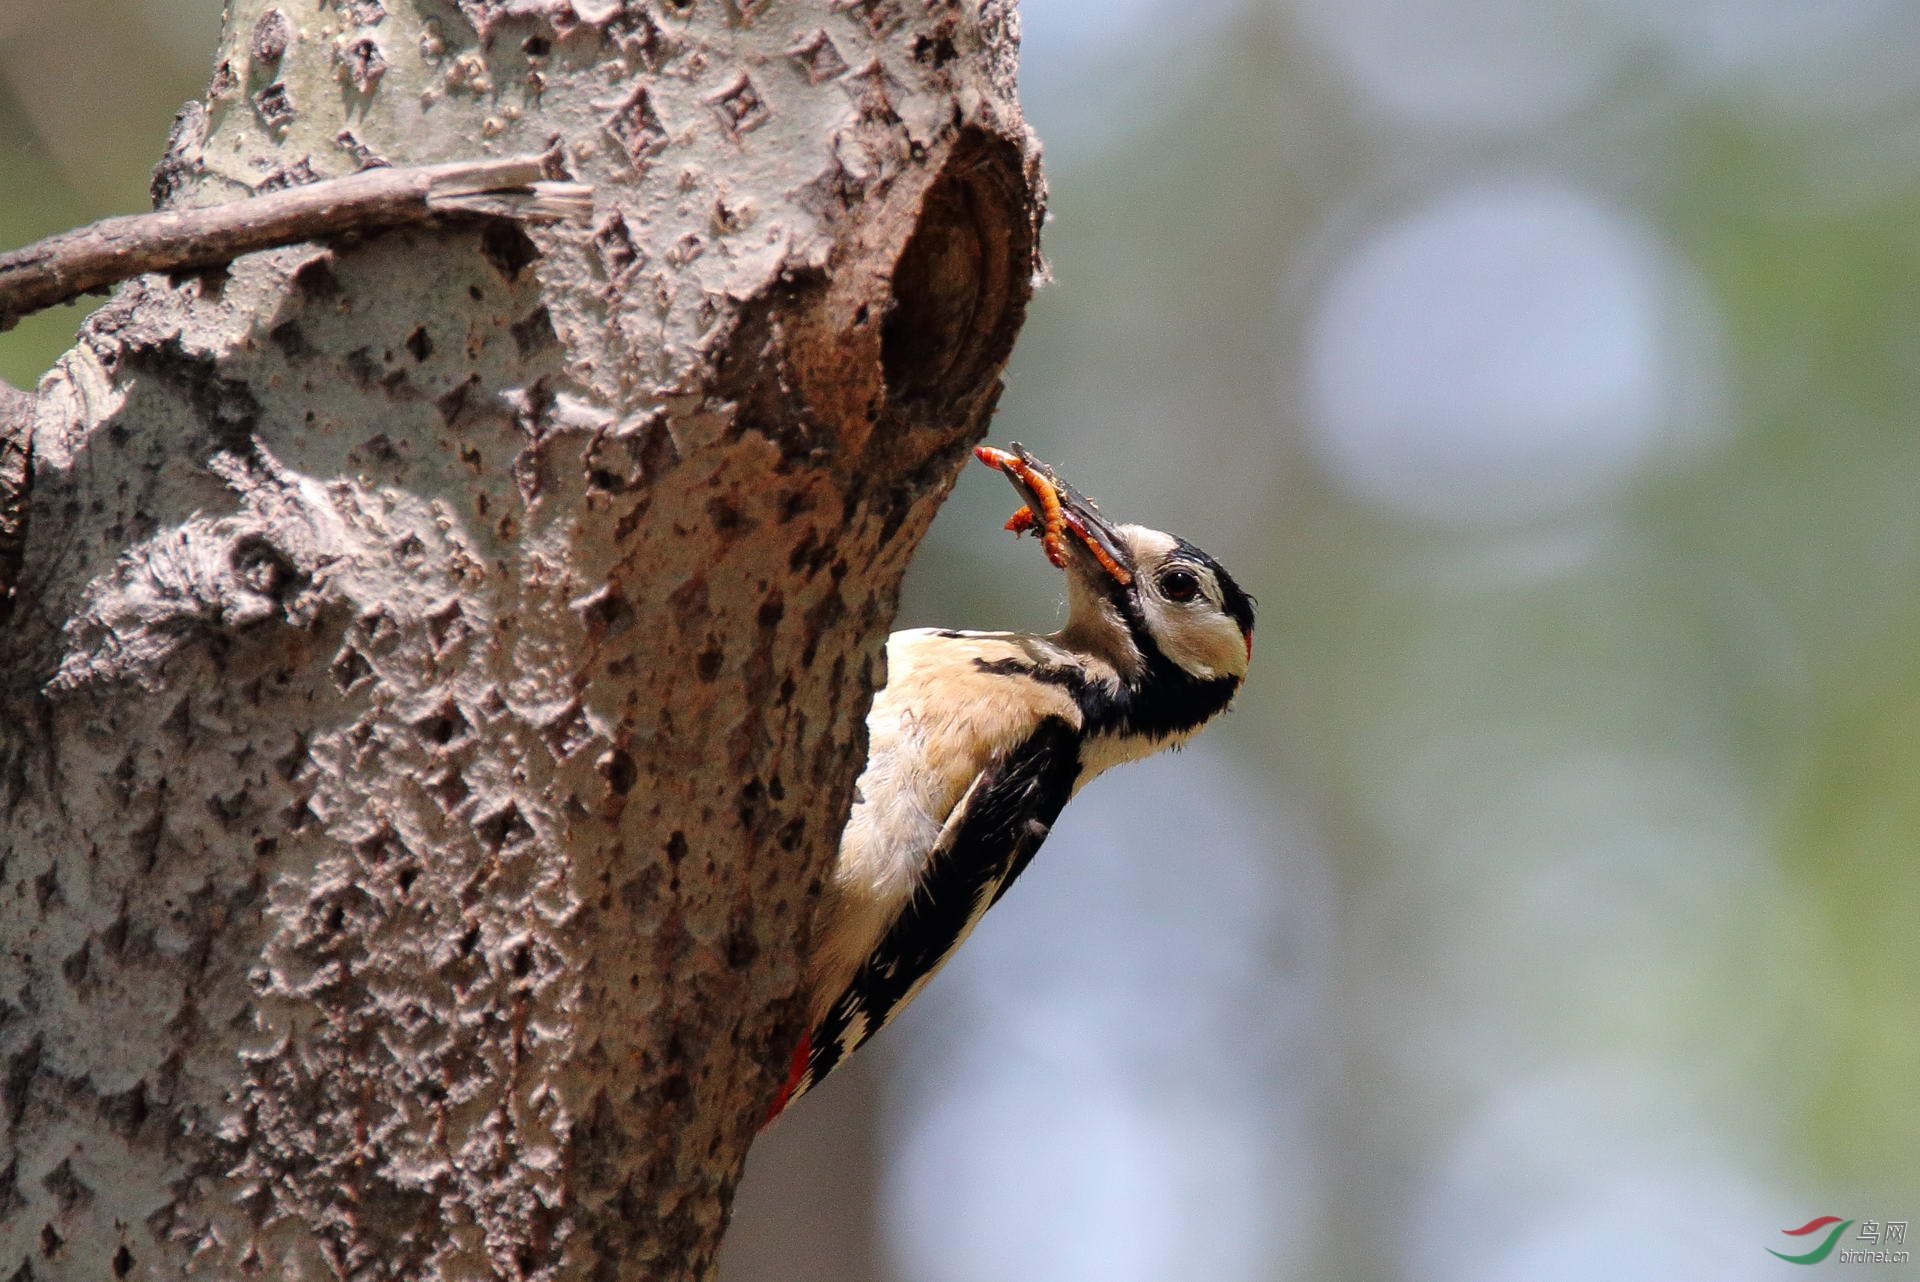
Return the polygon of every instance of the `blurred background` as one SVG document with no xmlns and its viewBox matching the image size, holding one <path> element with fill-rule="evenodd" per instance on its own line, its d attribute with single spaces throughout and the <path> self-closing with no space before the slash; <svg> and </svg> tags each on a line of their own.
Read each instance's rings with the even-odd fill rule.
<svg viewBox="0 0 1920 1282">
<path fill-rule="evenodd" d="M 726 1282 L 1580 1282 L 1791 1277 L 1782 1230 L 1826 1213 L 1882 1225 L 1920 1219 L 1920 841 L 1920 0 L 1186 0 L 1027 0 L 1024 88 L 1052 179 L 1051 270 L 1015 357 L 995 440 L 1023 440 L 1121 518 L 1177 530 L 1218 555 L 1263 602 L 1254 675 L 1236 713 L 1186 752 L 1111 774 L 1084 792 L 1018 888 L 896 1027 L 774 1129 L 755 1150 L 724 1266 Z M 0 244 L 140 207 L 173 109 L 204 83 L 218 0 L 70 0 L 51 24 L 42 5 L 0 0 Z M 901 625 L 1048 628 L 1059 584 L 1033 547 L 997 533 L 1012 494 L 980 468 L 964 477 L 917 563 Z M 0 377 L 29 384 L 72 337 L 75 310 L 0 335 Z M 1854 1266 L 1854 1276 L 1914 1277 L 1914 1266 Z"/>
</svg>

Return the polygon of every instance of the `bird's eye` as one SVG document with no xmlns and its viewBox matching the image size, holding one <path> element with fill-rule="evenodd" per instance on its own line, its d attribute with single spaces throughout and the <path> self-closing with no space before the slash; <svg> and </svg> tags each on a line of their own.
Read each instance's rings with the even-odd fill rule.
<svg viewBox="0 0 1920 1282">
<path fill-rule="evenodd" d="M 1164 574 L 1159 580 L 1159 586 L 1162 593 L 1166 598 L 1177 603 L 1189 602 L 1199 594 L 1201 585 L 1197 576 L 1189 570 L 1175 569 Z"/>
</svg>

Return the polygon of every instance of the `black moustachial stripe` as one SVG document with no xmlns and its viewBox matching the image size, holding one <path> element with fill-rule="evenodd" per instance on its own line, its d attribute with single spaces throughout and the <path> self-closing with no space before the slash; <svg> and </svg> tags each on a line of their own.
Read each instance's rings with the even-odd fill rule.
<svg viewBox="0 0 1920 1282">
<path fill-rule="evenodd" d="M 1017 675 L 1061 687 L 1081 709 L 1085 734 L 1139 735 L 1154 741 L 1197 728 L 1225 709 L 1238 689 L 1239 679 L 1229 676 L 1206 679 L 1196 678 L 1166 657 L 1152 639 L 1130 598 L 1121 608 L 1143 659 L 1143 670 L 1135 680 L 1114 685 L 1091 681 L 1075 666 L 1037 663 L 1015 658 L 975 659 L 976 670 L 997 675 Z"/>
<path fill-rule="evenodd" d="M 934 853 L 917 888 L 881 941 L 813 1032 L 806 1086 L 822 1080 L 839 1061 L 887 1023 L 912 988 L 936 970 L 956 948 L 984 909 L 994 904 L 1029 863 L 1068 800 L 1079 771 L 1079 733 L 1064 719 L 1049 716 L 980 780 L 950 844 Z"/>
<path fill-rule="evenodd" d="M 1141 625 L 1136 630 L 1136 640 L 1143 658 L 1143 669 L 1137 680 L 1123 683 L 1111 698 L 1082 702 L 1087 734 L 1139 735 L 1154 741 L 1196 729 L 1227 708 L 1240 684 L 1238 677 L 1226 676 L 1204 679 L 1193 676 L 1166 657 Z"/>
</svg>

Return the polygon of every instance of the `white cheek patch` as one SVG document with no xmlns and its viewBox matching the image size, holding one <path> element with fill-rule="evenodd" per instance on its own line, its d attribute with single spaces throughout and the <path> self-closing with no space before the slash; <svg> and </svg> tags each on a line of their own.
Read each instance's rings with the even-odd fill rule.
<svg viewBox="0 0 1920 1282">
<path fill-rule="evenodd" d="M 1210 605 L 1198 602 L 1193 609 L 1184 609 L 1147 596 L 1142 602 L 1149 626 L 1160 648 L 1167 658 L 1190 673 L 1203 678 L 1227 675 L 1242 676 L 1246 669 L 1246 648 L 1244 639 L 1237 625 Z"/>
</svg>

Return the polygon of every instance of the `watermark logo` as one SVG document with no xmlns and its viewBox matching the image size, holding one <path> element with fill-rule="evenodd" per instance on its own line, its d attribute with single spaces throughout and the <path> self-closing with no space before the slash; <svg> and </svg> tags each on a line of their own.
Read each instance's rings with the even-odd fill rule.
<svg viewBox="0 0 1920 1282">
<path fill-rule="evenodd" d="M 1782 1230 L 1786 1235 L 1799 1237 L 1816 1233 L 1830 1225 L 1834 1226 L 1817 1246 L 1803 1254 L 1792 1255 L 1770 1249 L 1769 1253 L 1787 1262 L 1802 1265 L 1818 1264 L 1828 1258 L 1842 1234 L 1854 1222 L 1850 1220 L 1842 1221 L 1839 1216 L 1828 1215 L 1817 1217 L 1798 1228 Z"/>
<path fill-rule="evenodd" d="M 1848 1228 L 1855 1225 L 1856 1221 L 1832 1215 L 1824 1215 L 1811 1220 L 1800 1227 L 1782 1230 L 1785 1235 L 1811 1239 L 1814 1234 L 1824 1234 L 1817 1244 L 1799 1255 L 1768 1249 L 1769 1253 L 1786 1262 L 1798 1265 L 1817 1265 L 1833 1257 L 1836 1263 L 1909 1263 L 1909 1252 L 1890 1248 L 1904 1247 L 1908 1221 L 1882 1222 L 1870 1219 L 1859 1221 L 1855 1240 L 1867 1244 L 1860 1247 L 1837 1247 Z"/>
</svg>

